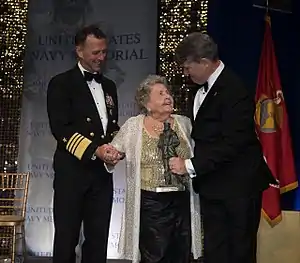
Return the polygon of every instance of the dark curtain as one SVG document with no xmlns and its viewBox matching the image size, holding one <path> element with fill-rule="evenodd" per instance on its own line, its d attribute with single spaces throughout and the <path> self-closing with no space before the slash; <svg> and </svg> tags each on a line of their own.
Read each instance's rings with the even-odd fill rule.
<svg viewBox="0 0 300 263">
<path fill-rule="evenodd" d="M 259 60 L 264 30 L 264 20 L 265 10 L 256 8 L 252 6 L 254 0 L 210 0 L 209 5 L 209 11 L 208 30 L 218 44 L 220 52 L 221 59 L 241 76 L 248 85 L 249 89 L 255 94 L 256 83 Z M 298 178 L 300 178 L 300 139 L 296 136 L 300 134 L 300 119 L 299 115 L 300 111 L 300 36 L 299 32 L 300 26 L 300 1 L 294 0 L 292 8 L 292 14 L 286 14 L 272 11 L 270 12 L 271 18 L 273 38 L 275 46 L 278 62 L 283 90 L 288 110 L 290 126 Z M 300 189 L 283 195 L 282 201 L 284 210 L 300 210 Z"/>
</svg>

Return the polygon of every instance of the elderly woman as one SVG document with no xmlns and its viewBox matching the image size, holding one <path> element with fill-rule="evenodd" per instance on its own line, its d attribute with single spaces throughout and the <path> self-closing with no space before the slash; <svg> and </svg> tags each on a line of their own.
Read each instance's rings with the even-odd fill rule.
<svg viewBox="0 0 300 263">
<path fill-rule="evenodd" d="M 192 150 L 190 139 L 191 125 L 189 119 L 183 116 L 173 115 L 173 101 L 168 84 L 165 78 L 157 75 L 150 75 L 141 84 L 137 91 L 136 98 L 137 103 L 143 114 L 128 119 L 113 140 L 111 144 L 120 152 L 125 153 L 126 171 L 126 197 L 125 210 L 123 215 L 119 245 L 119 251 L 122 258 L 130 260 L 134 263 L 140 262 L 145 263 L 189 263 L 191 251 L 196 259 L 201 255 L 201 234 L 198 196 L 193 192 L 190 179 L 186 177 L 183 182 L 176 175 L 172 175 L 171 188 L 164 179 L 164 165 L 161 151 L 158 146 L 160 135 L 163 131 L 165 122 L 169 123 L 173 131 L 175 131 L 179 140 L 176 152 L 179 157 L 186 159 L 191 158 Z"/>
</svg>

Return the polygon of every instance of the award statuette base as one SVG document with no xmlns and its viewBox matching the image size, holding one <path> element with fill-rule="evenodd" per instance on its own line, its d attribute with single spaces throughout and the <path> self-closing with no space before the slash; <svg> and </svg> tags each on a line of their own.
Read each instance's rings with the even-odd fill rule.
<svg viewBox="0 0 300 263">
<path fill-rule="evenodd" d="M 162 187 L 157 187 L 155 188 L 155 192 L 159 193 L 168 192 L 174 192 L 183 191 L 185 190 L 185 186 L 160 186 Z"/>
</svg>

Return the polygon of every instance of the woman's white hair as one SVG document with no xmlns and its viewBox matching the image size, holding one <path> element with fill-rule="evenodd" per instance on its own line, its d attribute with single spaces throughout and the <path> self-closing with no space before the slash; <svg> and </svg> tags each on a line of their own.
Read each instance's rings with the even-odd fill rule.
<svg viewBox="0 0 300 263">
<path fill-rule="evenodd" d="M 146 107 L 147 102 L 149 101 L 149 97 L 151 90 L 152 87 L 156 84 L 163 84 L 168 90 L 171 94 L 171 89 L 166 78 L 162 76 L 158 75 L 148 75 L 140 84 L 136 92 L 135 100 L 136 100 L 137 105 L 141 112 L 141 113 L 145 114 L 148 113 L 148 109 Z"/>
</svg>

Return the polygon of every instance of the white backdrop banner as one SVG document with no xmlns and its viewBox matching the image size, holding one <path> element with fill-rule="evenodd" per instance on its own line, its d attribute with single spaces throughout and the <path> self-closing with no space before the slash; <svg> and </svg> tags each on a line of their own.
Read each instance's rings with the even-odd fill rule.
<svg viewBox="0 0 300 263">
<path fill-rule="evenodd" d="M 36 256 L 52 256 L 52 247 L 54 231 L 52 209 L 52 200 L 53 192 L 52 183 L 54 174 L 52 168 L 52 159 L 56 143 L 50 132 L 46 109 L 46 94 L 48 82 L 53 76 L 74 66 L 76 62 L 74 54 L 74 35 L 78 28 L 84 25 L 95 23 L 99 25 L 107 35 L 109 39 L 109 46 L 108 61 L 105 74 L 117 83 L 119 102 L 120 126 L 129 117 L 135 115 L 137 111 L 134 101 L 134 93 L 140 81 L 148 74 L 155 73 L 156 57 L 157 0 L 129 0 L 125 1 L 113 0 L 31 0 L 29 6 L 29 12 L 27 46 L 25 64 L 25 81 L 22 104 L 19 161 L 19 171 L 23 172 L 30 171 L 31 175 L 26 222 L 26 240 L 29 253 Z M 119 258 L 117 247 L 125 193 L 124 186 L 124 175 L 120 165 L 114 176 L 114 200 L 108 249 L 108 258 Z"/>
</svg>

